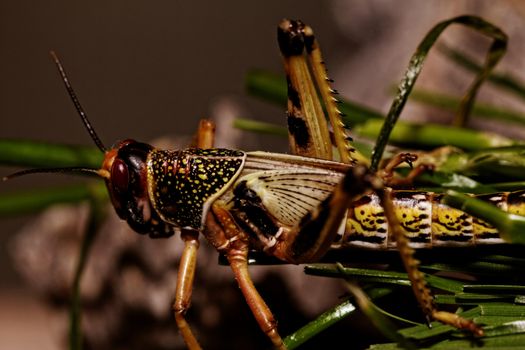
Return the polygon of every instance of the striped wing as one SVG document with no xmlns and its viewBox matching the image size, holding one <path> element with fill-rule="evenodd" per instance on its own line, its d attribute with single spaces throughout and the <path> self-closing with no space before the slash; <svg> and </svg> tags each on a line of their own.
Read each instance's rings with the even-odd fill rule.
<svg viewBox="0 0 525 350">
<path fill-rule="evenodd" d="M 343 176 L 343 173 L 322 169 L 286 169 L 284 170 L 272 170 L 258 171 L 245 176 L 239 179 L 237 183 L 246 182 L 246 187 L 255 192 L 268 212 L 281 223 L 290 227 L 297 225 L 303 217 L 315 210 L 319 204 L 331 194 L 336 186 Z"/>
</svg>

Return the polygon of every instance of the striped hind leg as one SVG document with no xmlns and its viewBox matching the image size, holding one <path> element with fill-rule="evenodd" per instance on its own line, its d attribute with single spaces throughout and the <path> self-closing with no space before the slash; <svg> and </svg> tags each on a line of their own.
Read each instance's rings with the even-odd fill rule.
<svg viewBox="0 0 525 350">
<path fill-rule="evenodd" d="M 278 27 L 278 42 L 283 57 L 288 87 L 288 99 L 287 110 L 289 138 L 291 151 L 295 154 L 304 156 L 327 159 L 333 159 L 332 150 L 332 142 L 326 118 L 319 97 L 322 99 L 332 130 L 333 141 L 339 153 L 339 160 L 344 163 L 355 163 L 368 164 L 368 160 L 363 156 L 351 145 L 350 140 L 346 133 L 342 119 L 342 114 L 337 105 L 339 101 L 336 97 L 337 91 L 331 88 L 329 84 L 331 80 L 327 75 L 320 49 L 312 28 L 299 21 L 284 19 Z"/>
<path fill-rule="evenodd" d="M 331 144 L 325 116 L 318 97 L 317 90 L 321 96 L 331 124 L 334 142 L 342 162 L 368 164 L 368 160 L 352 147 L 346 134 L 337 104 L 336 91 L 329 86 L 330 80 L 326 73 L 318 44 L 311 28 L 299 21 L 283 20 L 278 29 L 279 45 L 283 56 L 288 86 L 288 124 L 290 147 L 294 154 L 317 158 L 332 159 Z M 375 187 L 380 195 L 390 229 L 396 238 L 399 251 L 410 279 L 417 299 L 428 318 L 437 320 L 461 329 L 468 329 L 476 335 L 482 335 L 482 330 L 473 323 L 454 314 L 436 311 L 430 291 L 419 268 L 419 263 L 415 258 L 393 209 L 393 203 L 388 190 L 383 190 L 383 184 L 401 186 L 409 184 L 429 166 L 418 166 L 404 179 L 393 179 L 393 170 L 401 162 L 410 161 L 410 156 L 401 154 L 392 161 L 379 175 L 384 182 L 365 171 L 361 171 L 362 175 L 376 180 L 363 182 L 363 177 L 359 179 L 351 170 L 329 198 L 323 202 L 318 210 L 301 222 L 301 226 L 290 235 L 291 239 L 283 245 L 287 247 L 282 254 L 287 260 L 296 262 L 313 261 L 322 256 L 335 236 L 337 227 L 350 203 L 357 198 L 356 193 L 364 194 L 367 189 Z"/>
<path fill-rule="evenodd" d="M 389 230 L 396 241 L 396 245 L 411 283 L 412 289 L 417 300 L 428 321 L 435 320 L 459 329 L 464 329 L 469 331 L 476 336 L 483 336 L 483 330 L 471 320 L 468 320 L 456 314 L 444 311 L 440 311 L 436 308 L 433 297 L 425 279 L 424 275 L 419 269 L 420 262 L 414 256 L 414 250 L 409 244 L 409 238 L 406 236 L 397 216 L 395 210 L 391 196 L 391 190 L 387 188 L 376 190 L 388 222 Z"/>
</svg>

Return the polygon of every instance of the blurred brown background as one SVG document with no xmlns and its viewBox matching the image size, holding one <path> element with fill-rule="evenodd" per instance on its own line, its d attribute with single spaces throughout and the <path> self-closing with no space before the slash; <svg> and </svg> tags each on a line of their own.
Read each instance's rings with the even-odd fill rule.
<svg viewBox="0 0 525 350">
<path fill-rule="evenodd" d="M 500 26 L 510 35 L 509 53 L 499 68 L 523 77 L 524 11 L 520 1 L 422 1 L 414 0 L 392 1 L 278 1 L 258 2 L 236 1 L 104 1 L 76 2 L 55 0 L 43 2 L 0 2 L 0 138 L 22 138 L 79 144 L 91 144 L 79 121 L 48 54 L 52 48 L 60 55 L 80 99 L 100 137 L 108 145 L 122 138 L 148 140 L 169 134 L 188 135 L 194 131 L 199 118 L 218 114 L 225 101 L 239 109 L 240 116 L 283 123 L 284 108 L 269 107 L 244 95 L 243 81 L 246 70 L 256 67 L 278 72 L 282 71 L 276 40 L 276 26 L 283 17 L 300 18 L 313 27 L 320 41 L 335 86 L 344 96 L 383 111 L 387 111 L 390 99 L 388 88 L 399 80 L 413 51 L 426 32 L 438 21 L 465 13 L 478 14 Z M 15 218 L 1 218 L 0 227 L 0 348 L 53 348 L 53 341 L 46 342 L 46 313 L 13 270 L 7 252 L 10 239 L 31 217 L 26 216 Z M 469 74 L 448 70 L 441 58 L 432 57 L 419 82 L 433 89 L 446 88 L 452 93 L 463 91 L 470 81 Z M 42 175 L 0 184 L 0 193 L 72 181 L 67 177 Z M 284 149 L 286 143 L 276 138 L 245 135 L 238 147 L 266 150 Z M 459 36 L 469 50 L 470 34 L 456 28 L 446 35 L 454 44 Z M 524 108 L 517 103 L 484 89 L 483 94 L 488 100 Z M 409 105 L 408 117 L 428 116 L 419 107 Z M 2 175 L 14 169 L 2 168 Z M 23 335 L 13 332 L 23 328 Z M 27 327 L 30 319 L 36 326 Z"/>
</svg>

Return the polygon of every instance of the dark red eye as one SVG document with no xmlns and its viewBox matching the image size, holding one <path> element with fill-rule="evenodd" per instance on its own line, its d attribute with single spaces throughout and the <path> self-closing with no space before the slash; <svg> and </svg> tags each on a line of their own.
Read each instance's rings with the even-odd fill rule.
<svg viewBox="0 0 525 350">
<path fill-rule="evenodd" d="M 126 164 L 118 158 L 114 160 L 111 170 L 111 183 L 113 187 L 117 192 L 122 194 L 127 192 L 129 187 L 129 177 L 128 168 Z"/>
</svg>

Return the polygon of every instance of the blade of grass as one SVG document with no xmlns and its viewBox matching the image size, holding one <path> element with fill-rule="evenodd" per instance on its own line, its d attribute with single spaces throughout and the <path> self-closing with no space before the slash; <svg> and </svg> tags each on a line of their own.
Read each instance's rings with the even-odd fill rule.
<svg viewBox="0 0 525 350">
<path fill-rule="evenodd" d="M 311 338 L 354 312 L 357 308 L 348 300 L 325 312 L 316 319 L 285 338 L 284 343 L 288 349 L 292 350 L 298 347 Z"/>
<path fill-rule="evenodd" d="M 477 102 L 473 107 L 472 114 L 478 117 L 485 119 L 497 120 L 501 122 L 509 122 L 522 125 L 525 125 L 525 115 L 517 111 Z M 411 95 L 411 100 L 427 105 L 444 109 L 444 110 L 453 111 L 457 110 L 461 103 L 460 99 L 454 96 L 432 92 L 422 89 L 414 89 Z"/>
<path fill-rule="evenodd" d="M 50 205 L 58 203 L 72 203 L 89 199 L 95 191 L 98 196 L 107 198 L 107 192 L 102 181 L 94 183 L 87 183 L 69 186 L 50 188 L 39 190 L 24 191 L 8 194 L 4 194 L 0 195 L 0 216 L 10 216 L 25 213 L 29 213 L 38 211 Z"/>
<path fill-rule="evenodd" d="M 355 284 L 347 281 L 346 286 L 350 293 L 355 297 L 360 309 L 383 335 L 384 335 L 389 339 L 403 345 L 404 348 L 409 349 L 413 349 L 417 348 L 396 332 L 396 327 L 384 313 L 380 309 L 375 306 L 361 288 L 360 288 Z"/>
<path fill-rule="evenodd" d="M 423 325 L 406 328 L 399 331 L 400 334 L 407 338 L 416 339 L 420 340 L 433 337 L 454 331 L 456 330 L 453 327 L 436 322 L 432 322 L 430 327 Z M 467 319 L 471 319 L 481 314 L 481 308 L 476 307 L 469 310 L 458 313 L 463 317 Z"/>
<path fill-rule="evenodd" d="M 35 167 L 73 167 L 77 166 L 82 167 L 99 168 L 102 163 L 103 155 L 96 147 L 86 146 L 79 146 L 65 145 L 25 140 L 0 139 L 0 164 L 5 165 Z"/>
<path fill-rule="evenodd" d="M 517 141 L 508 138 L 500 135 L 486 132 L 435 124 L 418 124 L 399 121 L 393 130 L 389 141 L 398 145 L 413 147 L 432 148 L 444 146 L 451 146 L 471 150 L 481 150 L 490 148 L 516 145 Z M 234 122 L 234 127 L 247 131 L 263 133 L 281 136 L 287 136 L 287 132 L 284 126 L 241 118 L 237 118 Z M 383 120 L 369 120 L 355 127 L 354 131 L 357 135 L 365 137 L 374 138 L 378 136 L 381 130 L 383 124 Z"/>
<path fill-rule="evenodd" d="M 360 281 L 367 282 L 374 282 L 410 286 L 406 272 L 402 272 L 386 270 L 387 271 L 373 269 L 357 268 L 344 267 L 340 268 L 332 264 L 319 264 L 315 265 L 305 265 L 305 273 L 308 274 L 327 277 L 335 277 L 339 278 L 344 277 L 359 278 Z M 450 292 L 462 292 L 462 285 L 460 282 L 438 276 L 430 275 L 426 275 L 425 277 L 429 285 L 435 288 Z"/>
<path fill-rule="evenodd" d="M 413 147 L 433 148 L 444 146 L 453 146 L 468 150 L 477 150 L 490 147 L 509 146 L 517 142 L 506 137 L 491 133 L 472 130 L 443 125 L 431 124 L 425 124 L 403 123 L 399 122 L 392 128 L 387 130 L 391 132 L 389 140 L 393 143 Z M 383 121 L 379 120 L 370 120 L 365 123 L 356 126 L 355 131 L 359 135 L 372 138 L 375 137 L 381 138 L 381 142 L 384 142 L 380 135 L 384 127 Z M 376 153 L 385 150 L 376 147 Z"/>
<path fill-rule="evenodd" d="M 489 316 L 506 316 L 521 317 L 525 317 L 525 306 L 499 303 L 487 303 L 480 305 L 481 311 L 480 315 Z"/>
<path fill-rule="evenodd" d="M 521 285 L 490 285 L 488 284 L 470 285 L 467 284 L 462 287 L 465 292 L 484 292 L 491 291 L 500 292 L 525 293 L 525 286 Z"/>
<path fill-rule="evenodd" d="M 498 229 L 501 235 L 507 242 L 525 244 L 525 217 L 507 213 L 488 203 L 483 201 L 460 193 L 452 190 L 448 190 L 442 201 L 445 204 L 464 211 L 469 214 L 482 219 L 488 222 Z"/>
<path fill-rule="evenodd" d="M 484 328 L 485 334 L 488 337 L 519 334 L 521 333 L 525 333 L 525 320 L 515 320 L 517 321 L 507 322 L 502 324 L 490 326 Z"/>
<path fill-rule="evenodd" d="M 246 90 L 252 95 L 282 106 L 286 106 L 287 100 L 287 86 L 286 81 L 282 76 L 262 70 L 250 70 L 245 77 Z M 381 119 L 385 118 L 382 114 L 370 108 L 357 103 L 345 100 L 338 106 L 342 113 L 346 114 L 346 125 L 352 125 L 364 122 L 369 119 Z"/>
<path fill-rule="evenodd" d="M 266 122 L 263 122 L 249 119 L 241 118 L 236 118 L 233 123 L 233 127 L 246 131 L 263 134 L 268 134 L 278 136 L 287 137 L 288 133 L 287 129 L 283 126 Z"/>
<path fill-rule="evenodd" d="M 90 215 L 84 236 L 81 242 L 77 265 L 76 265 L 72 288 L 72 295 L 70 311 L 70 321 L 69 344 L 71 350 L 81 350 L 83 345 L 81 319 L 81 293 L 80 288 L 82 275 L 87 262 L 90 250 L 105 216 L 105 197 L 99 197 L 95 191 L 90 198 Z"/>
<path fill-rule="evenodd" d="M 517 95 L 517 96 L 525 99 L 525 85 L 517 79 L 510 75 L 494 72 L 489 75 L 488 80 L 493 84 Z M 456 63 L 464 68 L 476 73 L 482 69 L 480 65 L 474 62 L 474 60 L 458 50 L 444 44 L 437 45 L 438 50 Z"/>
<path fill-rule="evenodd" d="M 487 55 L 485 64 L 483 68 L 479 73 L 463 99 L 458 115 L 459 117 L 456 125 L 464 125 L 467 117 L 470 112 L 475 97 L 479 88 L 492 69 L 502 56 L 506 49 L 507 37 L 500 29 L 478 17 L 470 16 L 460 16 L 452 19 L 440 22 L 432 28 L 419 45 L 411 59 L 405 74 L 398 87 L 398 91 L 386 118 L 385 122 L 378 137 L 372 158 L 371 169 L 376 171 L 391 133 L 418 77 L 428 52 L 442 32 L 451 24 L 461 24 L 474 29 L 494 39 Z"/>
</svg>

